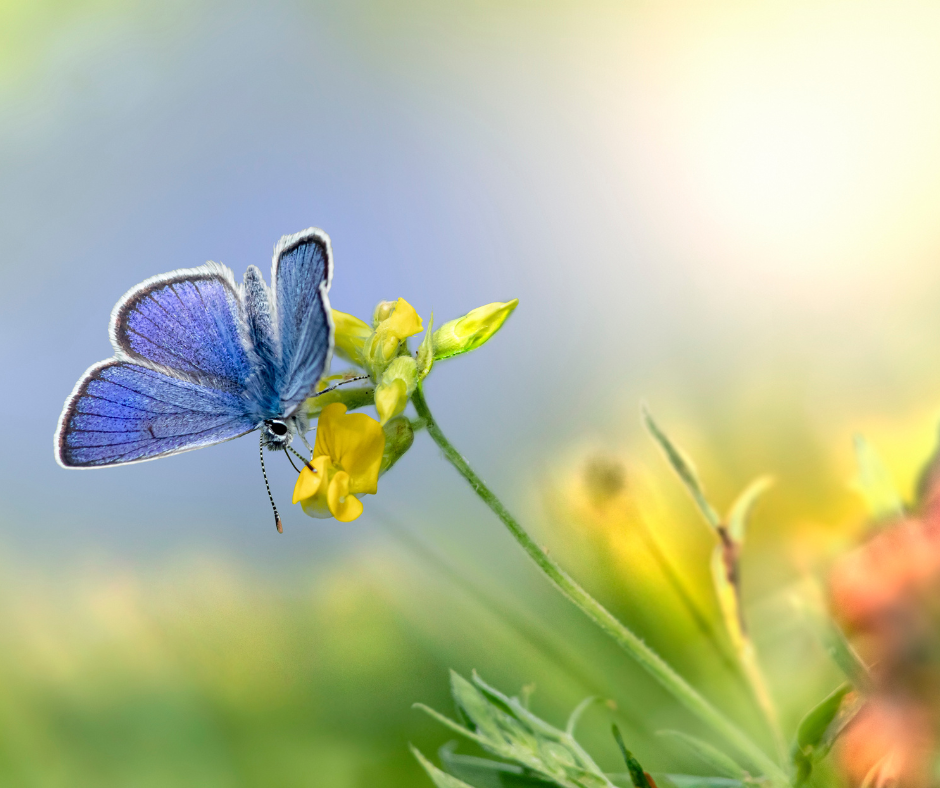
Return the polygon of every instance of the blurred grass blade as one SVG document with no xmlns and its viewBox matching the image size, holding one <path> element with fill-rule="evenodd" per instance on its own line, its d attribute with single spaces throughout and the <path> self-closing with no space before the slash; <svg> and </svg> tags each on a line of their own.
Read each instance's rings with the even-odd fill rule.
<svg viewBox="0 0 940 788">
<path fill-rule="evenodd" d="M 826 609 L 822 591 L 817 582 L 808 576 L 804 581 L 802 592 L 792 594 L 790 598 L 795 610 L 803 615 L 805 620 L 835 664 L 839 667 L 847 679 L 860 691 L 867 692 L 871 687 L 871 677 L 868 669 L 836 623 L 829 615 Z"/>
<path fill-rule="evenodd" d="M 858 474 L 853 487 L 864 497 L 870 516 L 876 521 L 895 519 L 904 516 L 905 506 L 887 469 L 875 450 L 861 434 L 855 434 L 854 445 Z"/>
<path fill-rule="evenodd" d="M 719 544 L 712 551 L 711 569 L 713 581 L 720 609 L 727 633 L 739 658 L 746 641 L 737 590 L 728 576 L 728 569 L 725 559 L 725 549 L 723 544 Z"/>
<path fill-rule="evenodd" d="M 870 672 L 844 634 L 834 621 L 828 620 L 823 623 L 822 635 L 826 649 L 834 661 L 841 669 L 852 684 L 861 691 L 866 692 L 871 689 L 871 677 Z"/>
<path fill-rule="evenodd" d="M 661 448 L 671 466 L 682 481 L 705 519 L 711 527 L 717 530 L 721 524 L 721 520 L 717 512 L 706 499 L 703 486 L 692 461 L 683 451 L 672 442 L 660 428 L 653 418 L 645 402 L 641 407 L 642 416 L 648 431 Z"/>
<path fill-rule="evenodd" d="M 763 714 L 780 758 L 786 759 L 786 744 L 781 731 L 776 707 L 757 657 L 757 653 L 745 627 L 738 589 L 729 575 L 732 570 L 728 565 L 726 558 L 726 548 L 736 549 L 734 545 L 722 543 L 713 548 L 711 567 L 716 594 L 726 629 L 736 653 L 739 663 L 754 697 Z"/>
<path fill-rule="evenodd" d="M 679 731 L 671 730 L 659 731 L 660 736 L 671 738 L 679 742 L 689 751 L 693 753 L 717 772 L 719 776 L 742 780 L 747 779 L 749 774 L 729 756 L 708 743 L 702 740 Z"/>
<path fill-rule="evenodd" d="M 474 787 L 453 776 L 443 772 L 426 759 L 424 755 L 412 745 L 409 745 L 412 753 L 422 766 L 431 778 L 436 788 L 474 788 Z"/>
<path fill-rule="evenodd" d="M 642 767 L 632 754 L 626 747 L 618 727 L 613 724 L 612 732 L 629 772 L 631 780 L 635 788 L 654 788 Z"/>
<path fill-rule="evenodd" d="M 741 781 L 729 778 L 717 777 L 709 777 L 692 775 L 655 773 L 655 778 L 658 788 L 742 788 L 746 784 Z"/>
<path fill-rule="evenodd" d="M 749 521 L 754 508 L 759 499 L 774 483 L 774 479 L 769 476 L 762 476 L 755 480 L 740 494 L 731 507 L 728 517 L 728 533 L 733 541 L 740 546 L 744 541 Z"/>
<path fill-rule="evenodd" d="M 593 704 L 599 702 L 600 699 L 596 696 L 589 696 L 583 700 L 578 705 L 571 713 L 567 722 L 565 731 L 568 736 L 574 737 L 576 726 L 584 712 Z"/>
</svg>

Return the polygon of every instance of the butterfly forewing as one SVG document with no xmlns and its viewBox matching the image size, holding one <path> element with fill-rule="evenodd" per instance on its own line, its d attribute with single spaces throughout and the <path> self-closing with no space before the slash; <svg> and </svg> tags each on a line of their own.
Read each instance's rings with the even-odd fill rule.
<svg viewBox="0 0 940 788">
<path fill-rule="evenodd" d="M 209 263 L 198 268 L 182 270 L 149 279 L 126 294 L 115 308 L 112 316 L 111 331 L 113 345 L 131 360 L 155 365 L 192 380 L 217 387 L 236 389 L 243 387 L 252 370 L 241 336 L 241 327 L 244 322 L 238 291 L 230 271 L 222 265 Z"/>
<path fill-rule="evenodd" d="M 281 351 L 278 390 L 283 415 L 290 415 L 313 392 L 317 383 L 328 367 L 333 344 L 333 327 L 327 294 L 332 276 L 332 261 L 329 237 L 322 231 L 312 228 L 296 235 L 283 237 L 276 247 L 272 273 L 272 287 L 275 293 L 276 315 Z"/>
</svg>

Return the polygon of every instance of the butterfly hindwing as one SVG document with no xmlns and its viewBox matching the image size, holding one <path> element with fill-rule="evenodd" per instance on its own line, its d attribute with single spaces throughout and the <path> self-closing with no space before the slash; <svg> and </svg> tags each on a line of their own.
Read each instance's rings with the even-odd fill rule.
<svg viewBox="0 0 940 788">
<path fill-rule="evenodd" d="M 282 238 L 276 246 L 272 271 L 272 286 L 275 296 L 275 313 L 280 345 L 280 364 L 277 387 L 283 415 L 291 415 L 313 391 L 317 383 L 328 367 L 333 345 L 333 326 L 327 294 L 332 276 L 332 254 L 328 235 L 312 227 L 304 232 Z"/>
<path fill-rule="evenodd" d="M 257 426 L 255 420 L 246 414 L 243 401 L 237 394 L 213 388 L 120 359 L 111 359 L 95 365 L 86 372 L 67 401 L 59 422 L 55 438 L 56 458 L 61 465 L 75 468 L 108 466 L 142 461 L 222 442 L 250 432 Z"/>
</svg>

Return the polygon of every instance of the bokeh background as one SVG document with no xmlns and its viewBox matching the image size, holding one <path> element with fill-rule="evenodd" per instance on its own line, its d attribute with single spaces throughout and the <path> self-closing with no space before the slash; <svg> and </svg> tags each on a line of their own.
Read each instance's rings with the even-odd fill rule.
<svg viewBox="0 0 940 788">
<path fill-rule="evenodd" d="M 476 670 L 509 693 L 534 683 L 533 709 L 558 725 L 583 696 L 596 693 L 617 703 L 585 717 L 584 741 L 609 769 L 619 769 L 607 726 L 615 719 L 648 769 L 683 763 L 655 729 L 694 725 L 549 588 L 422 434 L 354 524 L 308 519 L 288 505 L 294 475 L 285 463 L 272 469 L 286 534 L 275 534 L 252 439 L 151 463 L 93 472 L 60 470 L 52 458 L 52 435 L 63 400 L 88 365 L 109 355 L 107 318 L 119 295 L 147 276 L 216 259 L 235 269 L 266 265 L 277 238 L 315 224 L 331 234 L 336 260 L 332 304 L 367 319 L 377 301 L 401 296 L 440 322 L 491 301 L 520 298 L 517 313 L 485 349 L 437 367 L 426 385 L 429 402 L 453 441 L 568 568 L 744 724 L 758 726 L 747 697 L 654 570 L 636 524 L 652 529 L 707 615 L 716 615 L 706 580 L 710 537 L 638 423 L 641 399 L 693 455 L 720 508 L 754 476 L 770 471 L 778 481 L 757 515 L 744 564 L 745 592 L 754 632 L 788 729 L 838 678 L 786 600 L 860 532 L 863 507 L 851 489 L 853 432 L 868 436 L 907 495 L 933 446 L 940 401 L 940 7 L 931 2 L 424 2 L 0 0 L 0 405 L 0 782 L 20 786 L 427 786 L 407 750 L 409 740 L 431 753 L 450 737 L 409 705 L 420 700 L 448 712 L 447 669 Z"/>
</svg>

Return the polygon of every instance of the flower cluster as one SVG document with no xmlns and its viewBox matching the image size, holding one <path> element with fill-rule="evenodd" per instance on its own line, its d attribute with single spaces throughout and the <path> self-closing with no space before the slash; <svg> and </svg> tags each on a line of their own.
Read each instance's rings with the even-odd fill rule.
<svg viewBox="0 0 940 788">
<path fill-rule="evenodd" d="M 357 496 L 376 493 L 378 477 L 389 469 L 411 447 L 416 424 L 401 414 L 435 362 L 477 349 L 500 329 L 519 301 L 484 305 L 434 331 L 432 314 L 424 336 L 413 355 L 407 341 L 425 329 L 421 316 L 403 297 L 395 301 L 383 301 L 375 308 L 371 324 L 338 310 L 332 310 L 335 333 L 335 354 L 363 373 L 370 384 L 357 387 L 333 387 L 358 376 L 345 374 L 321 380 L 321 389 L 332 389 L 309 399 L 306 406 L 309 417 L 319 417 L 311 460 L 301 472 L 294 490 L 293 503 L 300 503 L 307 514 L 314 517 L 333 517 L 345 523 L 356 519 L 364 510 Z M 346 411 L 375 404 L 378 421 L 365 414 L 350 414 Z"/>
<path fill-rule="evenodd" d="M 866 701 L 843 736 L 841 751 L 844 770 L 856 784 L 894 784 L 916 788 L 934 783 L 933 769 L 940 741 L 940 552 L 940 508 L 935 497 L 917 517 L 901 518 L 837 562 L 829 579 L 834 614 L 854 637 L 864 659 L 872 668 Z"/>
</svg>

